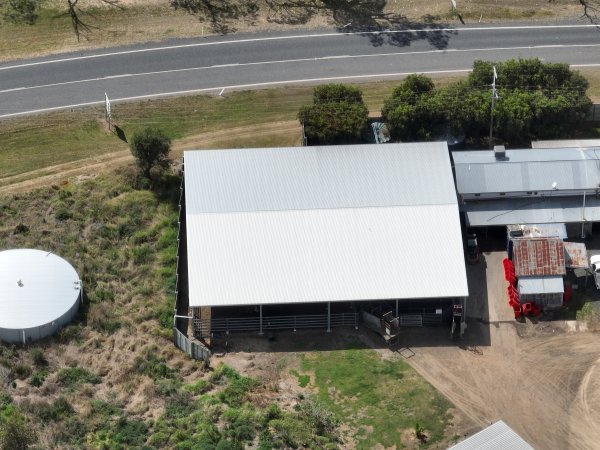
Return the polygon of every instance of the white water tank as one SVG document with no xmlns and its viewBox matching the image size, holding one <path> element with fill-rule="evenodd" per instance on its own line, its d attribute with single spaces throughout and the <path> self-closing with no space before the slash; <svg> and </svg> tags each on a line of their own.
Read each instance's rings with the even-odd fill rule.
<svg viewBox="0 0 600 450">
<path fill-rule="evenodd" d="M 72 320 L 77 313 L 82 297 L 82 285 L 76 271 L 67 261 L 51 252 L 32 249 L 16 249 L 0 251 L 0 341 L 7 343 L 28 343 L 54 334 Z"/>
</svg>

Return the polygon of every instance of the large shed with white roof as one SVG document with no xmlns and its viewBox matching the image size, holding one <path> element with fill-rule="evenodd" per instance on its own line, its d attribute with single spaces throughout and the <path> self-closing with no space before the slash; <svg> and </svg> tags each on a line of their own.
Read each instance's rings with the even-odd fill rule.
<svg viewBox="0 0 600 450">
<path fill-rule="evenodd" d="M 228 323 L 247 330 L 268 328 L 262 308 L 269 306 L 273 312 L 268 321 L 272 328 L 297 328 L 299 323 L 333 326 L 349 320 L 331 313 L 332 305 L 395 300 L 429 301 L 463 301 L 468 292 L 458 208 L 448 149 L 445 143 L 367 145 L 186 151 L 184 155 L 178 276 L 178 318 L 194 317 L 195 334 L 203 336 L 222 327 L 215 314 L 216 309 L 236 307 L 251 313 L 228 318 Z M 296 315 L 292 326 L 290 312 L 300 305 L 324 308 L 322 314 Z"/>
</svg>

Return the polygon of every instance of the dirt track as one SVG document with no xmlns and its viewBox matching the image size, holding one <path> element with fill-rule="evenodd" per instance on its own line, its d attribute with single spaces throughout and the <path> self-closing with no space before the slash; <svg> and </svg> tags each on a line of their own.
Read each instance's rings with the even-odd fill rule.
<svg viewBox="0 0 600 450">
<path fill-rule="evenodd" d="M 423 376 L 442 392 L 463 412 L 482 427 L 502 419 L 537 449 L 600 449 L 600 336 L 586 332 L 569 332 L 561 322 L 547 322 L 516 324 L 505 299 L 500 261 L 505 256 L 501 251 L 486 255 L 487 271 L 485 276 L 489 303 L 482 292 L 472 292 L 471 318 L 463 346 L 424 346 L 413 349 L 416 355 L 408 361 Z M 485 318 L 485 307 L 484 302 L 489 304 L 489 325 Z M 480 267 L 470 271 L 482 274 Z"/>
</svg>

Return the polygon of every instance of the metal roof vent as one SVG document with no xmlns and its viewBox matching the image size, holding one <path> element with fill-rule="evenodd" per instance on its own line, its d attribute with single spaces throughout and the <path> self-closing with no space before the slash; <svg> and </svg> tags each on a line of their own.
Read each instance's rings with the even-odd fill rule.
<svg viewBox="0 0 600 450">
<path fill-rule="evenodd" d="M 498 160 L 502 160 L 506 158 L 506 150 L 504 145 L 495 145 L 494 147 L 494 151 L 495 159 Z"/>
</svg>

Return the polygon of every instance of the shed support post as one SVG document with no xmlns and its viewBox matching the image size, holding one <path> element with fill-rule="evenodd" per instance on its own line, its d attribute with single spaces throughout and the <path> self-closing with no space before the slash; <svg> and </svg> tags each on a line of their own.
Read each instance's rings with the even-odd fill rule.
<svg viewBox="0 0 600 450">
<path fill-rule="evenodd" d="M 327 332 L 331 332 L 330 319 L 330 302 L 327 302 Z"/>
<path fill-rule="evenodd" d="M 398 303 L 398 299 L 396 299 L 395 302 L 395 317 L 398 317 L 399 309 Z"/>
<path fill-rule="evenodd" d="M 259 305 L 259 335 L 263 335 L 263 314 L 262 305 L 263 304 Z"/>
</svg>

